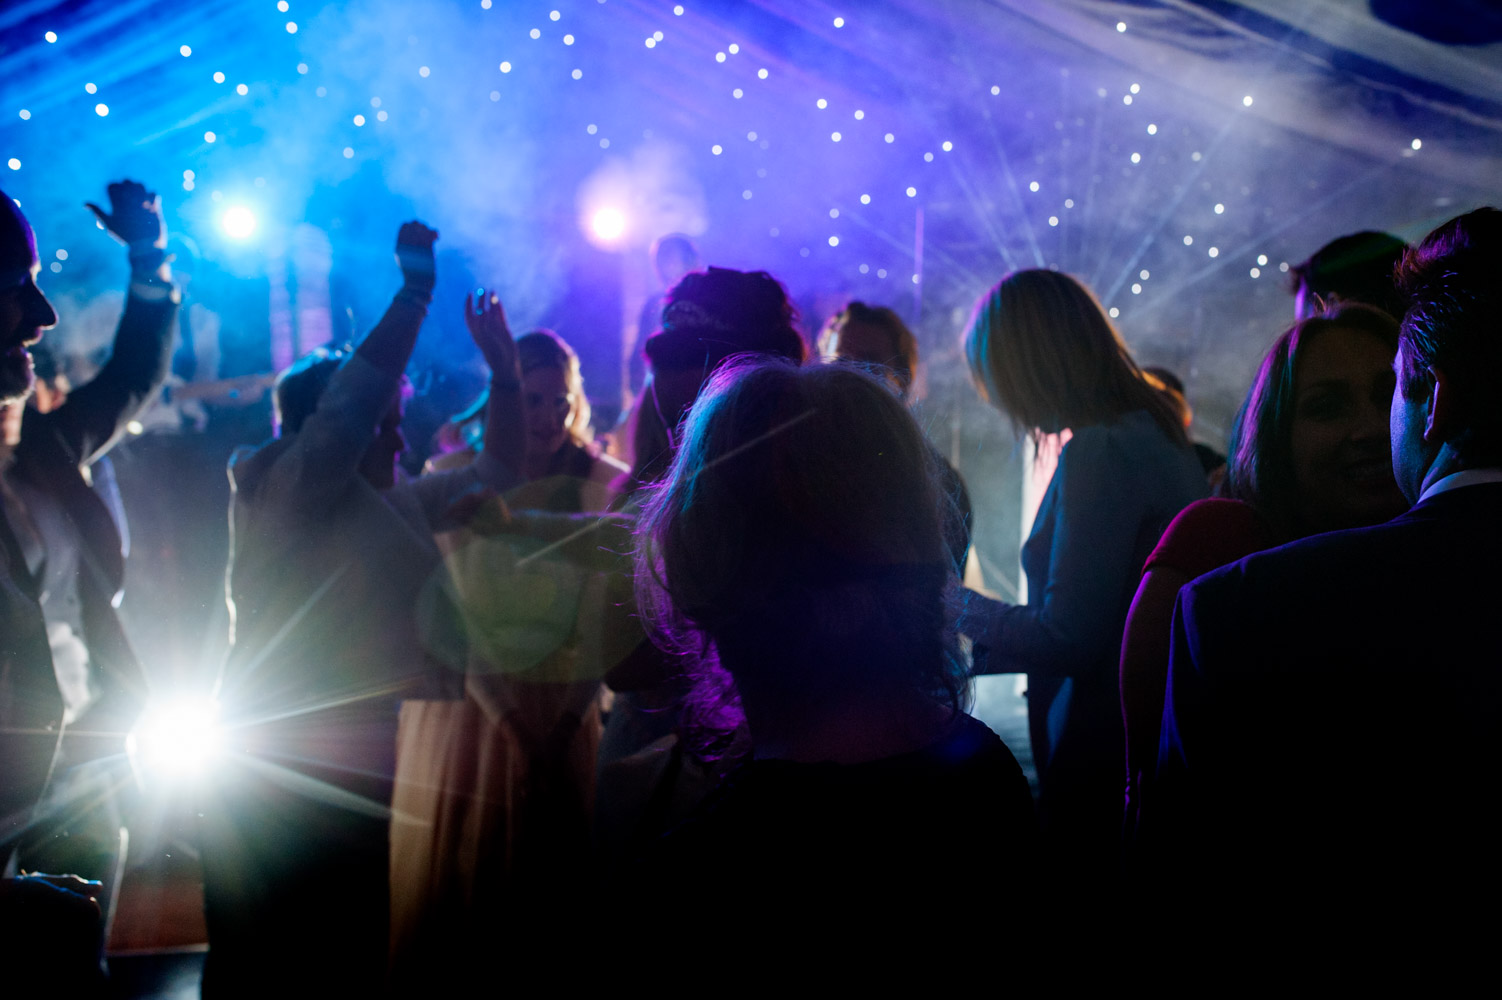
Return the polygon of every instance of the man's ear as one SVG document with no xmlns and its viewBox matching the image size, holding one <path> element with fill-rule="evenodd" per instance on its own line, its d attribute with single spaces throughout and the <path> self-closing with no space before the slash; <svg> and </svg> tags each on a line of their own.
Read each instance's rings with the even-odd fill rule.
<svg viewBox="0 0 1502 1000">
<path fill-rule="evenodd" d="M 1426 443 L 1437 446 L 1449 437 L 1458 416 L 1458 402 L 1443 370 L 1431 366 L 1428 370 L 1432 380 L 1427 410 L 1427 415 L 1423 438 Z"/>
</svg>

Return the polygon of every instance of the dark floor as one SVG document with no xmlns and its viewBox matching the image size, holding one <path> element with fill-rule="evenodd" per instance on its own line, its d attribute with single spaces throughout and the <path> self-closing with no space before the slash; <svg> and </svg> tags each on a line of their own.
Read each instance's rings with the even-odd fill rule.
<svg viewBox="0 0 1502 1000">
<path fill-rule="evenodd" d="M 188 949 L 146 954 L 119 954 L 110 956 L 111 996 L 120 1000 L 198 1000 L 200 983 L 206 947 L 201 945 Z"/>
</svg>

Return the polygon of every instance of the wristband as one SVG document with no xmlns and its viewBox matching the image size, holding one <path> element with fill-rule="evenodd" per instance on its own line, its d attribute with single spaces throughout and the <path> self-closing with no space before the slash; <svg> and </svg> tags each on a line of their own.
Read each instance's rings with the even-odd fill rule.
<svg viewBox="0 0 1502 1000">
<path fill-rule="evenodd" d="M 401 301 L 421 307 L 425 309 L 430 305 L 433 297 L 432 289 L 406 283 L 395 295 L 395 299 Z"/>
</svg>

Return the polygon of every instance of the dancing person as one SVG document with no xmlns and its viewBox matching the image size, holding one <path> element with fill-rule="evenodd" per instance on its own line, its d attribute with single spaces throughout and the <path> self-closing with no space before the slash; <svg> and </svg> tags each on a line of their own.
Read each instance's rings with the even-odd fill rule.
<svg viewBox="0 0 1502 1000">
<path fill-rule="evenodd" d="M 1426 980 L 1434 975 L 1434 942 L 1463 957 L 1484 928 L 1470 907 L 1456 906 L 1456 892 L 1489 899 L 1502 882 L 1496 843 L 1502 832 L 1490 790 L 1502 765 L 1496 731 L 1502 700 L 1496 609 L 1502 601 L 1502 373 L 1502 211 L 1485 207 L 1444 223 L 1404 256 L 1398 282 L 1412 302 L 1401 326 L 1390 411 L 1391 469 L 1411 509 L 1388 523 L 1321 534 L 1252 556 L 1192 581 L 1178 593 L 1162 737 L 1152 792 L 1144 799 L 1138 835 L 1156 865 L 1149 883 L 1161 892 L 1161 922 L 1153 932 L 1181 942 L 1262 957 L 1306 944 L 1346 971 L 1343 955 L 1381 956 L 1422 955 Z"/>
<path fill-rule="evenodd" d="M 545 496 L 535 497 L 536 490 L 512 491 L 507 500 L 516 508 L 577 512 L 606 510 L 616 498 L 613 486 L 630 467 L 606 454 L 594 443 L 589 399 L 585 393 L 580 360 L 573 348 L 553 330 L 539 329 L 515 338 L 521 373 L 525 440 L 521 473 L 527 483 L 544 483 Z M 446 423 L 437 436 L 444 453 L 428 461 L 428 471 L 443 471 L 472 461 L 483 439 L 484 416 L 488 403 L 488 393 L 483 393 L 469 408 Z"/>
<path fill-rule="evenodd" d="M 1375 524 L 1399 515 L 1407 505 L 1391 473 L 1388 418 L 1394 382 L 1392 360 L 1398 344 L 1398 322 L 1379 310 L 1355 303 L 1293 325 L 1270 348 L 1236 419 L 1230 445 L 1232 456 L 1217 498 L 1197 501 L 1178 514 L 1148 559 L 1126 623 L 1120 659 L 1121 694 L 1127 739 L 1127 814 L 1130 833 L 1142 795 L 1142 782 L 1157 762 L 1173 609 L 1179 588 L 1192 579 L 1255 552 L 1320 532 Z"/>
<path fill-rule="evenodd" d="M 101 902 L 109 907 L 121 844 L 118 781 L 113 765 L 124 745 L 119 735 L 133 726 L 147 698 L 145 677 L 117 610 L 126 573 L 122 513 L 94 483 L 95 466 L 126 433 L 126 426 L 153 403 L 167 377 L 180 296 L 174 286 L 166 252 L 167 235 L 158 196 L 138 183 L 127 180 L 108 186 L 111 212 L 89 203 L 100 225 L 127 249 L 132 273 L 126 305 L 109 359 L 91 381 L 70 391 L 59 377 L 44 404 L 27 407 L 6 479 L 18 504 L 17 520 L 29 542 L 56 675 L 64 702 L 63 724 L 79 733 L 60 740 L 47 807 L 55 817 L 22 852 L 26 867 L 74 872 L 105 882 Z"/>
<path fill-rule="evenodd" d="M 859 301 L 852 301 L 826 324 L 819 338 L 820 355 L 827 361 L 844 361 L 870 366 L 884 373 L 902 399 L 910 404 L 916 403 L 920 356 L 916 336 L 891 308 L 869 306 Z M 953 515 L 946 523 L 945 535 L 958 572 L 972 586 L 983 587 L 983 580 L 978 559 L 971 558 L 972 506 L 963 477 L 936 448 L 933 453 L 943 468 L 943 490 L 953 501 Z"/>
<path fill-rule="evenodd" d="M 470 976 L 464 958 L 494 940 L 519 943 L 536 928 L 576 910 L 590 866 L 596 756 L 602 728 L 599 701 L 605 667 L 600 629 L 606 613 L 603 577 L 550 556 L 545 543 L 515 535 L 485 537 L 463 527 L 439 536 L 447 571 L 444 576 L 464 625 L 464 697 L 460 700 L 407 702 L 402 709 L 392 840 L 392 976 L 396 991 L 462 986 Z M 629 471 L 594 446 L 578 356 L 552 331 L 534 331 L 516 339 L 524 417 L 523 482 L 504 494 L 506 503 L 521 509 L 569 514 L 604 511 L 615 498 L 609 484 Z M 443 456 L 430 467 L 453 468 L 486 442 L 476 433 L 472 446 Z M 461 430 L 483 409 L 483 401 L 454 419 Z M 466 310 L 467 323 L 481 326 L 486 317 Z M 488 309 L 495 322 L 505 323 L 498 303 Z"/>
<path fill-rule="evenodd" d="M 1052 861 L 1051 878 L 1065 884 L 1065 895 L 1099 893 L 1114 879 L 1120 838 L 1123 731 L 1116 676 L 1122 628 L 1144 560 L 1173 516 L 1207 492 L 1206 480 L 1174 406 L 1141 372 L 1095 298 L 1075 279 L 1051 270 L 1022 270 L 1008 275 L 979 302 L 964 343 L 980 393 L 1035 440 L 1070 430 L 1021 556 L 1031 598 L 1026 605 L 1006 605 L 968 594 L 964 628 L 977 647 L 977 671 L 1027 673 L 1030 738 L 1038 766 L 1043 833 Z"/>
<path fill-rule="evenodd" d="M 1372 306 L 1400 321 L 1406 308 L 1406 303 L 1394 283 L 1394 272 L 1408 245 L 1392 234 L 1375 231 L 1362 231 L 1337 238 L 1323 246 L 1306 260 L 1289 268 L 1289 286 L 1295 297 L 1295 318 L 1301 320 L 1311 318 L 1342 303 L 1353 302 Z"/>
<path fill-rule="evenodd" d="M 780 359 L 743 359 L 718 369 L 694 404 L 668 477 L 650 490 L 638 528 L 637 593 L 655 638 L 689 663 L 698 709 L 732 724 L 743 714 L 752 754 L 680 825 L 645 852 L 633 876 L 651 912 L 670 913 L 696 892 L 709 872 L 726 905 L 715 909 L 716 930 L 743 944 L 797 941 L 807 930 L 825 954 L 871 929 L 887 934 L 934 930 L 929 921 L 965 911 L 961 903 L 1013 891 L 1024 907 L 1029 899 L 1000 865 L 961 881 L 935 871 L 956 844 L 981 844 L 1001 857 L 1027 857 L 1035 847 L 1032 801 L 1019 765 L 999 738 L 964 711 L 969 685 L 947 621 L 946 599 L 957 583 L 943 538 L 943 496 L 929 445 L 897 396 L 876 377 L 842 366 L 797 367 Z"/>
<path fill-rule="evenodd" d="M 624 495 L 617 513 L 599 516 L 569 516 L 546 511 L 506 510 L 493 529 L 549 542 L 553 554 L 606 574 L 606 613 L 599 624 L 613 701 L 600 749 L 596 830 L 606 856 L 629 855 L 633 845 L 654 837 L 717 779 L 715 764 L 692 757 L 677 736 L 680 704 L 685 692 L 680 665 L 657 649 L 641 631 L 628 569 L 640 489 L 664 476 L 679 443 L 680 423 L 708 377 L 731 357 L 741 354 L 765 354 L 803 363 L 807 348 L 794 326 L 796 313 L 782 285 L 769 274 L 712 267 L 685 276 L 672 290 L 658 326 L 644 348 L 651 372 L 630 418 L 634 455 L 631 473 L 616 485 Z"/>
<path fill-rule="evenodd" d="M 49 414 L 24 408 L 35 382 L 29 347 L 58 317 L 35 281 L 40 268 L 34 232 L 14 200 L 0 192 L 0 407 L 3 411 L 0 465 L 0 760 L 0 874 L 11 877 L 30 852 L 44 863 L 64 856 L 48 852 L 54 834 L 69 840 L 58 816 L 40 816 L 47 787 L 80 752 L 66 741 L 68 726 L 98 700 L 118 721 L 145 692 L 112 604 L 124 571 L 120 537 L 103 502 L 88 486 L 87 465 L 113 445 L 129 418 L 150 399 L 164 374 L 164 354 L 178 302 L 167 267 L 159 202 L 140 185 L 128 180 L 109 186 L 112 212 L 88 205 L 108 232 L 130 248 L 131 283 L 113 354 L 100 375 Z M 91 995 L 104 987 L 100 964 L 103 946 L 99 883 L 63 876 L 0 881 L 0 937 L 27 960 L 6 971 L 12 987 Z M 70 658 L 58 671 L 52 638 L 72 640 L 58 645 Z M 114 844 L 106 843 L 97 854 L 112 858 Z M 109 874 L 107 861 L 99 858 L 98 875 Z M 45 834 L 41 847 L 22 838 Z M 67 855 L 65 864 L 90 860 Z"/>
<path fill-rule="evenodd" d="M 232 545 L 228 575 L 233 643 L 217 695 L 239 751 L 209 790 L 202 814 L 206 914 L 210 939 L 203 984 L 205 996 L 265 995 L 296 981 L 302 989 L 375 995 L 385 979 L 388 947 L 388 817 L 400 700 L 451 687 L 426 660 L 416 608 L 421 589 L 441 560 L 432 533 L 454 526 L 455 503 L 470 490 L 514 486 L 522 456 L 520 380 L 513 343 L 503 322 L 477 323 L 470 329 L 491 371 L 488 442 L 472 466 L 398 485 L 405 369 L 432 296 L 436 232 L 413 221 L 401 226 L 396 245 L 404 283 L 380 322 L 347 358 L 321 350 L 293 365 L 276 383 L 279 437 L 255 449 L 241 449 L 230 460 Z"/>
</svg>

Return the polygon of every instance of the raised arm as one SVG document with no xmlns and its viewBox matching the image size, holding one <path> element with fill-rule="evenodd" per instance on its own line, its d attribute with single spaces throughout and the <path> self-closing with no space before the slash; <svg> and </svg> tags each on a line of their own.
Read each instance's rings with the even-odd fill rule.
<svg viewBox="0 0 1502 1000">
<path fill-rule="evenodd" d="M 432 531 L 442 531 L 467 525 L 483 503 L 493 496 L 522 484 L 520 470 L 525 447 L 524 415 L 521 400 L 519 364 L 514 341 L 498 296 L 485 294 L 482 288 L 478 300 L 467 294 L 464 307 L 466 326 L 491 371 L 482 448 L 476 460 L 467 466 L 427 475 L 397 488 L 413 495 Z"/>
<path fill-rule="evenodd" d="M 505 489 L 519 482 L 525 448 L 525 419 L 522 405 L 520 368 L 515 343 L 498 296 L 486 293 L 481 288 L 478 297 L 467 295 L 465 302 L 465 320 L 471 336 L 490 369 L 489 397 L 482 451 L 476 463 L 482 482 L 493 489 Z"/>
<path fill-rule="evenodd" d="M 86 203 L 102 227 L 129 250 L 131 277 L 125 309 L 114 341 L 111 356 L 95 378 L 71 394 L 63 405 L 48 415 L 33 415 L 22 438 L 50 435 L 57 439 L 80 465 L 88 465 L 106 452 L 121 437 L 127 424 L 139 415 L 156 397 L 169 374 L 174 324 L 181 297 L 172 284 L 166 251 L 167 234 L 158 195 L 135 181 L 125 180 L 107 187 L 112 211 L 106 212 L 96 204 Z"/>
<path fill-rule="evenodd" d="M 433 246 L 439 234 L 418 221 L 403 223 L 398 233 L 396 255 L 405 282 L 382 318 L 354 353 L 394 382 L 398 382 L 405 370 L 432 297 L 436 276 Z"/>
<path fill-rule="evenodd" d="M 404 281 L 382 319 L 330 380 L 316 407 L 293 437 L 290 446 L 278 454 L 262 488 L 283 494 L 283 503 L 316 508 L 349 485 L 374 438 L 378 424 L 396 401 L 404 371 L 431 300 L 434 277 L 433 244 L 439 234 L 419 222 L 407 222 L 399 230 L 396 250 Z"/>
</svg>

